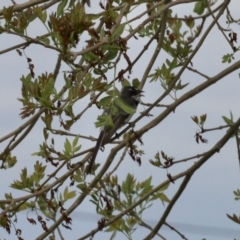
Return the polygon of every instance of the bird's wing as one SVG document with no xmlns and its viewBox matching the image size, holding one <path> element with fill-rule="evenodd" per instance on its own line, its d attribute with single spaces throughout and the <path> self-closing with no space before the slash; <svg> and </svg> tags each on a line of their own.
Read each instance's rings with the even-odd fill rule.
<svg viewBox="0 0 240 240">
<path fill-rule="evenodd" d="M 116 132 L 116 131 L 124 125 L 128 120 L 130 116 L 131 115 L 124 113 L 126 112 L 119 112 L 119 113 L 113 116 L 112 115 L 113 125 L 115 125 L 111 128 L 107 128 L 105 126 L 100 133 L 95 147 L 86 172 L 89 174 L 91 173 L 93 164 L 94 164 L 96 157 L 100 147 L 105 144 L 109 142 L 111 138 Z"/>
<path fill-rule="evenodd" d="M 105 144 L 109 142 L 112 137 L 117 131 L 119 129 L 123 126 L 124 126 L 127 121 L 129 117 L 129 114 L 127 114 L 123 112 L 119 112 L 118 114 L 112 117 L 113 123 L 114 126 L 111 128 L 106 129 L 106 132 L 103 140 L 103 144 Z"/>
</svg>

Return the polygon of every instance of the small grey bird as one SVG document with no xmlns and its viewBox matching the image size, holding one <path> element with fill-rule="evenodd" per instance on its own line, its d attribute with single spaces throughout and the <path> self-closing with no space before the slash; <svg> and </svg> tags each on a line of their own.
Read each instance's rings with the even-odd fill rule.
<svg viewBox="0 0 240 240">
<path fill-rule="evenodd" d="M 113 123 L 113 127 L 110 128 L 104 127 L 101 131 L 95 147 L 87 169 L 87 174 L 90 174 L 98 152 L 99 148 L 103 145 L 110 141 L 111 137 L 115 134 L 117 130 L 125 125 L 131 118 L 133 116 L 125 112 L 121 109 L 119 107 L 119 110 L 117 114 L 112 116 Z M 124 86 L 121 91 L 120 96 L 121 99 L 127 104 L 133 108 L 136 109 L 140 101 L 142 91 L 132 86 Z M 109 113 L 109 109 L 104 111 L 102 115 L 108 115 Z"/>
</svg>

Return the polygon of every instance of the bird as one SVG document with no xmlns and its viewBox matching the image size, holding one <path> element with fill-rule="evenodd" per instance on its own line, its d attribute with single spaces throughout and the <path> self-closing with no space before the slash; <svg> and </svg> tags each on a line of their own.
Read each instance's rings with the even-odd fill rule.
<svg viewBox="0 0 240 240">
<path fill-rule="evenodd" d="M 92 172 L 92 168 L 97 156 L 100 147 L 109 142 L 111 138 L 116 132 L 116 131 L 130 121 L 132 114 L 127 113 L 122 110 L 122 109 L 118 108 L 118 112 L 114 115 L 112 116 L 113 126 L 113 127 L 109 128 L 111 127 L 104 126 L 101 130 L 94 149 L 86 172 L 89 174 Z M 136 109 L 141 100 L 142 93 L 143 91 L 133 86 L 124 86 L 121 90 L 120 95 L 119 97 L 128 105 L 133 108 Z M 110 114 L 110 110 L 108 109 L 104 110 L 102 115 L 108 115 Z"/>
</svg>

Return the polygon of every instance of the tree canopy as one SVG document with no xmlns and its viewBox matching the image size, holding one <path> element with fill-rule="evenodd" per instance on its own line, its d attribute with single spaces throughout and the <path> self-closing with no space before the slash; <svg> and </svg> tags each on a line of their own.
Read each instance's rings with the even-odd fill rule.
<svg viewBox="0 0 240 240">
<path fill-rule="evenodd" d="M 195 172 L 201 172 L 204 166 L 217 155 L 221 156 L 228 142 L 234 143 L 234 158 L 240 160 L 239 137 L 240 116 L 231 110 L 237 105 L 223 105 L 231 98 L 238 98 L 238 90 L 233 93 L 237 85 L 240 63 L 238 56 L 239 47 L 237 41 L 240 21 L 234 14 L 237 1 L 223 0 L 104 0 L 97 1 L 89 0 L 30 0 L 23 3 L 3 1 L 0 11 L 0 36 L 4 42 L 0 50 L 3 68 L 1 78 L 4 86 L 1 91 L 1 141 L 0 164 L 3 177 L 0 204 L 0 225 L 4 236 L 19 239 L 71 239 L 98 239 L 98 233 L 105 231 L 103 239 L 169 239 L 161 229 L 166 225 L 178 239 L 187 239 L 187 233 L 180 231 L 168 221 L 174 207 L 188 188 Z M 113 114 L 120 109 L 128 114 L 135 113 L 130 123 L 121 128 L 108 144 L 102 146 L 91 175 L 86 172 L 98 135 L 98 127 L 113 127 Z M 121 87 L 131 85 L 144 91 L 141 103 L 136 112 L 119 98 Z M 77 213 L 81 216 L 81 211 L 94 212 L 99 216 L 94 227 L 77 227 Z M 223 217 L 240 225 L 240 218 L 235 214 L 223 212 Z M 226 79 L 231 78 L 222 92 L 218 87 Z M 156 223 L 150 224 L 144 217 L 154 216 Z M 235 200 L 240 200 L 240 192 L 237 188 L 234 192 Z M 101 115 L 102 109 L 109 109 L 109 115 Z M 211 174 L 206 181 L 211 183 L 215 174 Z"/>
</svg>

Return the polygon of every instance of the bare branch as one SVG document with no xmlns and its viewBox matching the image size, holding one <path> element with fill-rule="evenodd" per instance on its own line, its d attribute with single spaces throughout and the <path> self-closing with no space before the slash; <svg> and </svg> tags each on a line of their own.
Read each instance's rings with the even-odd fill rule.
<svg viewBox="0 0 240 240">
<path fill-rule="evenodd" d="M 184 177 L 184 181 L 182 182 L 181 187 L 178 191 L 174 196 L 174 197 L 169 204 L 162 217 L 154 229 L 153 235 L 157 232 L 164 223 L 171 209 L 184 190 L 194 172 L 202 165 L 211 157 L 216 153 L 218 153 L 220 150 L 227 142 L 239 127 L 240 125 L 240 117 L 230 128 L 228 132 L 197 162 L 193 166 L 182 172 L 171 177 L 175 181 L 180 178 Z M 132 210 L 155 192 L 162 188 L 167 184 L 171 183 L 169 179 L 163 182 L 154 188 L 129 207 L 117 215 L 107 222 L 104 226 L 108 226 L 113 223 L 118 219 L 122 217 L 129 212 L 133 211 Z M 109 162 L 113 159 L 115 155 L 121 148 L 124 143 L 120 143 L 117 147 L 113 148 L 104 166 L 97 177 L 101 176 L 103 172 L 107 169 L 108 162 Z M 69 215 L 83 200 L 86 196 L 81 195 L 75 202 L 67 211 Z M 83 240 L 99 231 L 99 229 L 97 228 L 85 235 L 77 240 Z M 96 180 L 95 178 L 90 185 L 91 188 L 95 184 Z M 37 240 L 42 240 L 45 234 L 42 234 Z M 51 228 L 55 229 L 56 225 L 52 225 Z M 60 217 L 58 221 L 62 221 Z M 146 237 L 145 239 L 151 239 Z"/>
<path fill-rule="evenodd" d="M 13 7 L 13 11 L 15 12 L 19 12 L 23 11 L 23 10 L 28 8 L 42 3 L 48 2 L 51 0 L 30 0 L 26 2 L 21 4 L 16 4 L 14 3 Z M 3 15 L 3 10 L 0 10 L 0 16 Z"/>
</svg>

